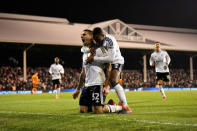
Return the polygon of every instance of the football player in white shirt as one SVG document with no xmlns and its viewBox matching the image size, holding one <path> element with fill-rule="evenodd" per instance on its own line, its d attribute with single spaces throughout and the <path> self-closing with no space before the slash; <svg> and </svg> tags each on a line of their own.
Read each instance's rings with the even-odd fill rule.
<svg viewBox="0 0 197 131">
<path fill-rule="evenodd" d="M 113 36 L 106 34 L 104 34 L 101 28 L 97 27 L 93 29 L 93 37 L 96 42 L 97 45 L 101 47 L 103 47 L 108 51 L 108 55 L 103 57 L 93 56 L 88 57 L 87 62 L 89 63 L 94 62 L 107 63 L 111 63 L 112 65 L 109 81 L 112 87 L 115 89 L 118 96 L 119 100 L 122 105 L 123 109 L 120 113 L 123 114 L 131 114 L 132 112 L 129 106 L 128 106 L 126 98 L 123 87 L 120 85 L 118 81 L 120 77 L 120 74 L 122 70 L 124 62 L 124 58 L 122 56 L 120 51 L 119 46 L 116 40 Z"/>
<path fill-rule="evenodd" d="M 59 58 L 57 57 L 55 57 L 54 61 L 56 62 L 50 66 L 49 72 L 52 76 L 53 88 L 53 90 L 56 90 L 56 99 L 60 98 L 59 97 L 60 91 L 61 75 L 65 74 L 64 73 L 64 69 L 62 65 L 60 64 L 59 63 Z"/>
<path fill-rule="evenodd" d="M 170 79 L 169 68 L 168 66 L 171 60 L 170 57 L 166 51 L 162 50 L 161 50 L 160 46 L 160 42 L 155 42 L 155 51 L 151 54 L 150 61 L 150 66 L 154 67 L 155 65 L 156 77 L 156 81 L 158 86 L 159 84 L 159 88 L 162 95 L 162 99 L 165 100 L 166 100 L 166 96 L 163 88 L 162 85 L 170 85 Z"/>
<path fill-rule="evenodd" d="M 86 63 L 86 61 L 87 57 L 91 55 L 91 48 L 93 44 L 92 41 L 92 31 L 88 30 L 84 30 L 82 33 L 81 38 L 84 44 L 84 45 L 81 50 L 83 53 L 83 63 L 81 75 L 79 84 L 74 94 L 73 93 L 73 97 L 75 100 L 78 96 L 83 85 L 84 84 L 82 84 L 85 77 L 85 86 L 80 97 L 79 106 L 80 104 L 80 111 L 81 113 L 88 112 L 89 107 L 92 107 L 93 112 L 97 114 L 108 113 L 113 112 L 117 112 L 121 110 L 122 110 L 122 106 L 115 105 L 111 105 L 107 104 L 107 105 L 104 104 L 103 93 L 103 86 L 105 82 L 105 74 L 103 70 L 104 63 L 93 62 L 91 63 Z M 94 54 L 97 56 L 101 56 L 107 55 L 107 52 L 105 52 L 105 49 L 101 48 L 97 48 L 93 54 Z"/>
</svg>

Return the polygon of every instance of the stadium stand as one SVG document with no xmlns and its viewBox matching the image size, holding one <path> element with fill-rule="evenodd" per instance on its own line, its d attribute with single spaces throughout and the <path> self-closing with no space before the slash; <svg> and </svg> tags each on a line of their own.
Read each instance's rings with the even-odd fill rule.
<svg viewBox="0 0 197 131">
<path fill-rule="evenodd" d="M 38 89 L 40 90 L 47 91 L 52 89 L 52 82 L 50 76 L 48 72 L 49 68 L 47 67 L 35 67 L 37 68 L 28 67 L 27 72 L 28 72 L 27 77 L 28 78 L 26 82 L 23 81 L 23 72 L 21 67 L 0 66 L 0 89 L 1 91 L 10 90 L 8 91 L 15 90 L 31 90 L 32 86 L 32 82 L 31 77 L 34 72 L 38 72 L 40 81 Z M 139 70 L 124 70 L 123 73 L 123 87 L 126 89 L 133 90 L 142 87 L 155 87 L 155 74 L 154 70 L 150 69 L 149 71 L 148 69 L 148 80 L 147 82 L 143 82 L 143 75 L 141 71 Z M 178 88 L 185 88 L 197 87 L 197 80 L 190 81 L 189 77 L 189 73 L 188 70 L 180 69 L 171 69 L 170 72 L 172 79 L 172 85 L 169 87 Z M 62 89 L 71 89 L 76 88 L 79 78 L 80 73 L 80 69 L 68 68 L 64 67 L 65 71 L 65 74 L 62 79 Z"/>
</svg>

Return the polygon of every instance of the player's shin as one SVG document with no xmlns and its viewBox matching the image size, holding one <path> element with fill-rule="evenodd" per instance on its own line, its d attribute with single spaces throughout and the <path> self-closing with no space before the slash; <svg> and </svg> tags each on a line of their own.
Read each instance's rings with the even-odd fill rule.
<svg viewBox="0 0 197 131">
<path fill-rule="evenodd" d="M 159 88 L 162 95 L 162 97 L 166 97 L 164 90 L 162 85 L 159 85 Z"/>
<path fill-rule="evenodd" d="M 60 98 L 59 97 L 60 92 L 60 88 L 56 88 L 56 99 Z"/>
<path fill-rule="evenodd" d="M 124 90 L 122 86 L 118 83 L 114 86 L 114 88 L 117 94 L 120 101 L 121 103 L 122 101 L 123 106 L 127 106 L 128 105 L 127 102 Z M 112 86 L 113 86 L 113 85 L 112 84 Z"/>
<path fill-rule="evenodd" d="M 106 112 L 111 113 L 118 112 L 122 110 L 122 106 L 116 105 L 110 105 L 108 104 L 103 107 L 106 108 Z"/>
<path fill-rule="evenodd" d="M 57 89 L 58 96 L 60 94 L 61 90 L 62 89 L 58 88 Z"/>
</svg>

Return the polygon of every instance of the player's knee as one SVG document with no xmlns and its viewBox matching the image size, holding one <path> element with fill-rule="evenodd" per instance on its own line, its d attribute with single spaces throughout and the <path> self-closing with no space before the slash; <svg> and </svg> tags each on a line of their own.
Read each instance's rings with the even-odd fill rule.
<svg viewBox="0 0 197 131">
<path fill-rule="evenodd" d="M 82 111 L 80 108 L 80 113 L 87 113 L 87 111 L 82 109 Z"/>
<path fill-rule="evenodd" d="M 163 81 L 162 80 L 158 80 L 157 84 L 162 85 L 163 83 Z"/>
<path fill-rule="evenodd" d="M 109 113 L 110 112 L 108 107 L 109 106 L 105 105 L 103 107 L 103 113 Z"/>
<path fill-rule="evenodd" d="M 80 106 L 80 113 L 87 113 L 88 112 L 88 108 L 83 106 Z"/>
<path fill-rule="evenodd" d="M 166 86 L 170 86 L 170 82 L 166 82 L 165 84 Z"/>
<path fill-rule="evenodd" d="M 111 77 L 110 82 L 111 86 L 114 87 L 118 84 L 118 81 L 116 79 L 112 78 Z"/>
</svg>

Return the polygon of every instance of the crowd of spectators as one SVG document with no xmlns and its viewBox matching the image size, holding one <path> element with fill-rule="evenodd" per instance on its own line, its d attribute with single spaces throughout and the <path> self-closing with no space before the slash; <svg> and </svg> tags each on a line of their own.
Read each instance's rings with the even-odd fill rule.
<svg viewBox="0 0 197 131">
<path fill-rule="evenodd" d="M 0 90 L 31 90 L 32 88 L 32 78 L 31 80 L 32 75 L 36 72 L 38 72 L 39 76 L 39 84 L 38 89 L 45 91 L 51 90 L 52 88 L 52 82 L 50 74 L 48 73 L 49 67 L 40 67 L 34 68 L 28 67 L 27 70 L 27 81 L 24 81 L 23 76 L 23 69 L 20 67 L 1 66 L 0 69 Z M 122 83 L 124 88 L 133 89 L 135 89 L 141 87 L 154 87 L 155 85 L 155 70 L 151 69 L 147 71 L 147 82 L 143 82 L 143 72 L 139 70 L 123 70 L 122 75 Z M 171 86 L 169 87 L 177 87 L 181 88 L 186 87 L 197 87 L 197 81 L 195 78 L 192 82 L 190 79 L 188 70 L 180 69 L 172 69 L 170 70 L 171 82 Z M 71 89 L 76 88 L 79 80 L 80 73 L 80 69 L 78 69 L 68 68 L 64 67 L 65 71 L 65 73 L 62 77 L 61 86 L 62 84 L 62 89 Z M 196 74 L 197 72 L 193 73 Z"/>
<path fill-rule="evenodd" d="M 51 76 L 48 71 L 50 70 L 48 69 L 50 68 L 46 67 L 30 68 L 29 66 L 27 69 L 27 81 L 24 81 L 23 76 L 23 69 L 20 67 L 16 67 L 2 66 L 4 67 L 0 67 L 0 90 L 31 90 L 32 88 L 32 75 L 36 72 L 38 72 L 39 82 L 38 89 L 41 89 L 45 91 L 53 89 L 52 88 L 52 81 Z M 69 68 L 63 68 L 65 69 L 65 73 L 66 74 L 62 75 L 62 79 L 61 83 L 62 89 L 71 88 L 76 88 L 78 83 L 80 72 L 80 70 Z"/>
</svg>

